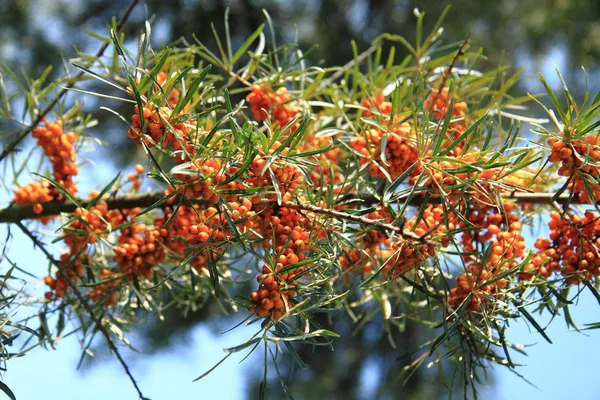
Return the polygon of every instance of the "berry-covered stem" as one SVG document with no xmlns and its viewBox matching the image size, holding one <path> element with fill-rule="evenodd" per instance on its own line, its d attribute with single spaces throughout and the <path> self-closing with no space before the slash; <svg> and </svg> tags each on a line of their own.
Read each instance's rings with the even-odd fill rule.
<svg viewBox="0 0 600 400">
<path fill-rule="evenodd" d="M 14 205 L 4 209 L 0 209 L 0 223 L 12 223 L 24 220 L 72 212 L 77 209 L 77 205 L 70 200 L 41 203 L 44 210 L 40 213 L 35 213 L 33 204 L 25 205 Z M 288 201 L 277 205 L 284 207 L 299 210 L 309 211 L 333 217 L 371 225 L 382 229 L 399 233 L 397 226 L 381 223 L 362 217 L 335 210 L 315 206 L 309 203 L 299 203 Z M 137 207 L 146 208 L 162 200 L 165 195 L 161 192 L 151 192 L 142 194 L 133 194 L 120 197 L 113 197 L 106 199 L 109 209 L 129 209 Z M 577 198 L 571 198 L 568 194 L 564 194 L 554 199 L 555 193 L 514 193 L 501 197 L 518 203 L 541 204 L 551 204 L 555 202 L 559 204 L 578 204 Z M 185 201 L 191 204 L 205 205 L 212 204 L 205 199 L 200 198 L 196 199 L 188 198 Z M 95 199 L 77 199 L 77 203 L 84 208 L 98 201 Z M 259 203 L 264 206 L 276 206 L 278 201 L 264 199 Z M 412 205 L 420 206 L 423 200 L 415 196 L 411 202 Z M 363 198 L 365 204 L 376 204 L 375 198 Z M 440 198 L 429 198 L 428 202 L 434 204 L 440 202 Z"/>
</svg>

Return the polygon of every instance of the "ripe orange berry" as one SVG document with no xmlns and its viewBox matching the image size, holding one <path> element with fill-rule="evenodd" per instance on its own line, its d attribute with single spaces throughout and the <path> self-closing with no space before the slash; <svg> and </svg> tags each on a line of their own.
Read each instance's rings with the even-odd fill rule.
<svg viewBox="0 0 600 400">
<path fill-rule="evenodd" d="M 264 298 L 261 302 L 261 305 L 264 309 L 269 310 L 273 308 L 275 304 L 272 300 L 268 298 Z"/>
<path fill-rule="evenodd" d="M 250 300 L 253 302 L 257 303 L 261 300 L 260 296 L 258 292 L 255 291 L 250 294 Z"/>
<path fill-rule="evenodd" d="M 257 309 L 256 313 L 258 317 L 263 317 L 269 314 L 270 312 L 271 311 L 264 308 L 260 307 L 262 308 L 258 308 L 258 311 Z"/>
</svg>

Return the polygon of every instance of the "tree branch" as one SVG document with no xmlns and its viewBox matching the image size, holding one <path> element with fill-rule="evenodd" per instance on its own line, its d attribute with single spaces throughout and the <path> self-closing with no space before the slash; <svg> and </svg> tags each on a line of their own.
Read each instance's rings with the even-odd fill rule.
<svg viewBox="0 0 600 400">
<path fill-rule="evenodd" d="M 0 209 L 0 223 L 18 223 L 25 220 L 57 215 L 61 213 L 73 213 L 78 207 L 72 202 L 67 200 L 42 203 L 43 211 L 37 215 L 33 210 L 34 205 L 25 205 L 11 206 L 5 209 Z M 397 233 L 406 236 L 412 236 L 403 231 L 399 226 L 385 223 L 340 211 L 319 207 L 308 203 L 282 202 L 279 206 L 297 210 L 303 210 L 340 219 L 352 221 L 360 224 L 373 226 L 378 229 Z M 161 191 L 141 194 L 133 194 L 120 197 L 113 197 L 105 200 L 109 209 L 129 209 L 138 207 L 145 208 L 149 207 L 164 199 L 164 195 Z M 577 199 L 570 198 L 569 194 L 564 194 L 553 200 L 555 193 L 524 193 L 516 192 L 502 197 L 503 199 L 523 203 L 550 205 L 554 203 L 565 204 L 577 203 Z M 213 204 L 204 199 L 185 198 L 187 203 L 207 206 Z M 79 206 L 86 208 L 98 200 L 95 199 L 76 199 Z M 259 204 L 263 206 L 276 206 L 278 201 L 263 199 Z M 378 203 L 375 198 L 363 198 L 361 205 Z M 420 206 L 424 200 L 419 197 L 413 197 L 411 205 Z M 429 198 L 428 203 L 437 204 L 441 203 L 441 198 Z M 165 202 L 164 207 L 170 204 Z"/>
<path fill-rule="evenodd" d="M 20 132 L 14 140 L 5 146 L 0 156 L 0 162 L 10 154 L 23 139 L 37 127 L 42 120 L 56 105 L 60 100 L 79 80 L 84 75 L 84 71 L 81 71 L 73 77 L 73 78 L 39 114 L 29 126 Z M 117 33 L 122 28 L 129 17 L 132 11 L 140 0 L 132 0 L 129 7 L 125 12 L 117 24 Z M 109 46 L 109 42 L 104 42 L 95 55 L 95 59 L 101 57 Z"/>
<path fill-rule="evenodd" d="M 34 205 L 26 205 L 12 206 L 0 211 L 0 223 L 14 223 L 23 220 L 56 215 L 63 213 L 72 213 L 78 208 L 77 205 L 69 200 L 64 201 L 54 201 L 45 203 L 41 203 L 43 206 L 43 211 L 37 215 L 33 211 Z M 164 198 L 163 192 L 155 192 L 151 193 L 127 195 L 127 196 L 115 198 L 110 198 L 106 200 L 109 209 L 130 209 L 138 207 L 148 207 Z M 83 208 L 86 208 L 97 201 L 97 199 L 77 199 L 77 203 Z M 199 200 L 195 202 L 190 198 L 191 203 L 204 204 L 208 204 L 207 200 Z"/>
</svg>

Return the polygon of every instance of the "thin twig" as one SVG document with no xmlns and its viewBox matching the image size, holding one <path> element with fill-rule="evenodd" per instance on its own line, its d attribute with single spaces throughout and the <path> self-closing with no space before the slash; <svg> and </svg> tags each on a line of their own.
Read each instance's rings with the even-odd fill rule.
<svg viewBox="0 0 600 400">
<path fill-rule="evenodd" d="M 227 70 L 227 71 L 231 77 L 238 80 L 239 81 L 243 84 L 248 87 L 252 87 L 253 85 L 247 80 L 245 78 L 234 72 L 230 69 Z"/>
<path fill-rule="evenodd" d="M 380 230 L 395 233 L 405 238 L 409 238 L 414 240 L 423 241 L 423 238 L 412 232 L 406 231 L 400 226 L 382 222 L 361 216 L 350 214 L 344 212 L 320 207 L 307 203 L 281 202 L 280 206 L 291 209 L 309 211 L 316 214 L 325 215 L 334 218 L 346 220 L 358 223 L 359 224 L 373 227 Z M 276 205 L 275 201 L 269 201 L 270 205 Z"/>
<path fill-rule="evenodd" d="M 20 222 L 16 222 L 16 224 L 32 241 L 46 256 L 49 261 L 57 267 L 61 276 L 73 290 L 73 292 L 91 319 L 107 340 L 109 347 L 118 359 L 137 392 L 141 400 L 149 400 L 148 398 L 144 397 L 139 387 L 128 366 L 111 338 L 109 333 L 102 323 L 102 321 L 96 316 L 88 303 L 78 289 L 76 285 L 70 277 L 60 265 L 59 263 L 45 247 L 43 243 L 26 227 Z"/>
<path fill-rule="evenodd" d="M 471 33 L 469 33 L 464 41 L 459 48 L 458 51 L 449 67 L 444 74 L 442 81 L 438 89 L 438 91 L 432 100 L 431 104 L 435 104 L 436 101 L 446 84 L 450 76 L 453 69 L 461 56 L 465 54 L 464 50 L 471 36 Z"/>
<path fill-rule="evenodd" d="M 36 128 L 45 116 L 50 112 L 67 92 L 75 86 L 75 85 L 84 74 L 84 71 L 81 71 L 75 75 L 69 83 L 63 87 L 63 88 L 49 104 L 41 111 L 30 125 L 18 134 L 14 140 L 5 146 L 0 156 L 0 162 L 9 155 L 24 138 Z M 117 33 L 122 28 L 129 17 L 132 11 L 140 0 L 133 0 L 117 24 Z M 109 45 L 109 42 L 104 42 L 95 55 L 96 59 L 102 56 Z"/>
</svg>

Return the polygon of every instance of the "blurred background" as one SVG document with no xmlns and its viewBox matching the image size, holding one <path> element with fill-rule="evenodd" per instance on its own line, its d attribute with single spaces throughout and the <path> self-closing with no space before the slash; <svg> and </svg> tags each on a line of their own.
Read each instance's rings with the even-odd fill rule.
<svg viewBox="0 0 600 400">
<path fill-rule="evenodd" d="M 296 40 L 304 50 L 319 45 L 307 58 L 311 64 L 326 66 L 341 65 L 352 59 L 350 40 L 355 40 L 360 51 L 369 47 L 371 41 L 384 32 L 399 34 L 414 43 L 415 27 L 414 7 L 425 13 L 425 33 L 449 3 L 453 6 L 444 24 L 444 43 L 462 42 L 470 32 L 472 48 L 483 47 L 485 56 L 481 69 L 510 63 L 513 71 L 524 66 L 523 77 L 511 93 L 516 96 L 544 91 L 536 75 L 541 71 L 557 92 L 560 88 L 554 69 L 559 68 L 576 99 L 582 99 L 586 84 L 585 68 L 592 96 L 600 89 L 600 3 L 592 0 L 419 1 L 363 0 L 322 1 L 315 0 L 283 1 L 146 0 L 135 9 L 124 30 L 132 45 L 137 38 L 146 19 L 153 18 L 153 44 L 157 46 L 194 35 L 214 49 L 211 21 L 223 33 L 223 17 L 227 6 L 234 48 L 266 20 L 262 9 L 269 10 L 279 42 Z M 191 380 L 208 369 L 223 356 L 222 348 L 239 344 L 257 329 L 243 327 L 225 335 L 218 334 L 240 322 L 239 314 L 224 318 L 216 305 L 210 302 L 199 310 L 186 316 L 174 309 L 167 312 L 165 322 L 148 321 L 130 335 L 141 354 L 126 352 L 126 357 L 144 392 L 153 399 L 196 398 L 255 399 L 263 370 L 261 350 L 241 363 L 241 356 L 227 361 L 204 381 L 192 384 Z M 296 399 L 431 399 L 448 397 L 448 389 L 435 368 L 421 369 L 409 380 L 397 379 L 399 371 L 412 357 L 401 357 L 433 333 L 410 323 L 405 332 L 394 334 L 395 349 L 383 334 L 382 321 L 374 320 L 359 331 L 348 318 L 334 318 L 319 321 L 342 336 L 332 350 L 303 348 L 300 353 L 310 367 L 308 371 L 295 370 L 290 359 L 282 358 L 280 369 Z M 99 42 L 85 34 L 85 30 L 106 34 L 106 26 L 111 17 L 120 16 L 130 3 L 126 0 L 0 0 L 0 60 L 12 69 L 36 77 L 50 64 L 58 76 L 66 60 L 75 56 L 75 49 L 94 54 Z M 594 388 L 595 358 L 600 357 L 599 334 L 568 332 L 562 321 L 555 321 L 548 332 L 555 344 L 548 344 L 524 323 L 514 324 L 509 334 L 512 342 L 537 345 L 526 350 L 531 355 L 513 360 L 524 365 L 515 374 L 497 365 L 481 377 L 480 398 L 562 398 L 575 395 L 577 399 L 599 398 Z M 73 335 L 59 344 L 57 352 L 36 349 L 25 357 L 10 361 L 3 379 L 20 399 L 107 399 L 135 398 L 135 392 L 116 362 L 106 351 L 100 339 L 94 348 L 96 358 L 87 357 L 81 370 L 74 370 L 81 355 L 80 345 Z M 99 131 L 90 133 L 110 143 L 109 149 L 86 155 L 90 161 L 80 174 L 91 178 L 80 185 L 82 194 L 97 188 L 95 182 L 107 182 L 120 170 L 144 159 L 131 150 L 122 122 L 97 111 L 98 100 L 87 98 L 85 107 L 102 121 Z M 577 323 L 594 322 L 600 316 L 598 304 L 585 293 L 572 314 Z M 13 248 L 22 249 L 15 262 L 47 265 L 23 238 L 15 237 Z M 285 397 L 275 375 L 269 375 L 269 398 Z M 93 161 L 103 158 L 102 168 L 94 168 Z M 541 110 L 532 105 L 533 113 L 543 118 Z M 406 55 L 398 45 L 398 60 Z M 451 377 L 453 367 L 449 364 L 446 376 Z M 0 204 L 8 202 L 3 192 Z M 460 390 L 453 395 L 462 398 Z"/>
</svg>

